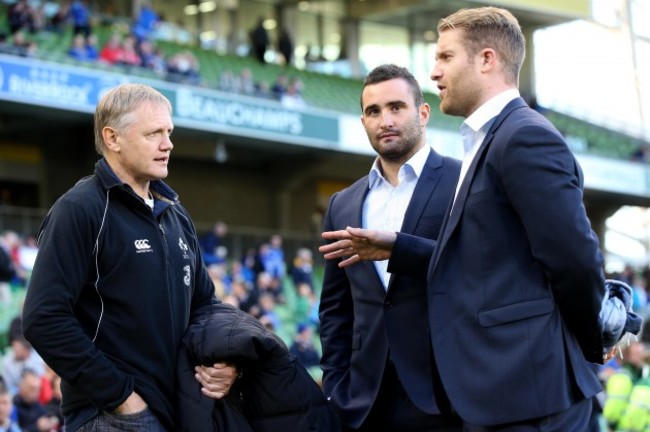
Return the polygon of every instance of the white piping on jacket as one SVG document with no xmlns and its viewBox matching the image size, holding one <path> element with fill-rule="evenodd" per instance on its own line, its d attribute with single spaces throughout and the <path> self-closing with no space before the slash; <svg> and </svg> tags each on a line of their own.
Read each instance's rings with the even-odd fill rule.
<svg viewBox="0 0 650 432">
<path fill-rule="evenodd" d="M 98 243 L 102 232 L 108 209 L 110 199 L 109 196 L 110 191 L 108 189 L 106 192 L 106 203 L 99 231 L 95 240 L 94 254 L 95 256 L 95 265 L 97 274 L 96 280 L 94 284 L 96 291 L 100 300 L 101 306 L 101 310 L 99 319 L 97 323 L 95 334 L 92 339 L 93 344 L 94 343 L 98 335 L 101 322 L 103 318 L 104 308 L 104 303 L 101 295 L 98 288 L 98 283 L 100 278 L 99 271 L 98 254 L 99 256 L 98 247 Z"/>
</svg>

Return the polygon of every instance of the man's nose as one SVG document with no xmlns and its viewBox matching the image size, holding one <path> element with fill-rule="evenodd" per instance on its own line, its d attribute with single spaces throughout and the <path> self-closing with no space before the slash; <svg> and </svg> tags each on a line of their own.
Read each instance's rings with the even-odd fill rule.
<svg viewBox="0 0 650 432">
<path fill-rule="evenodd" d="M 439 79 L 441 75 L 442 74 L 440 69 L 438 67 L 437 62 L 436 64 L 431 72 L 430 77 L 431 80 L 435 81 L 439 80 Z"/>
<path fill-rule="evenodd" d="M 381 115 L 381 119 L 380 126 L 383 128 L 388 128 L 394 125 L 394 115 L 389 111 L 383 111 Z"/>
</svg>

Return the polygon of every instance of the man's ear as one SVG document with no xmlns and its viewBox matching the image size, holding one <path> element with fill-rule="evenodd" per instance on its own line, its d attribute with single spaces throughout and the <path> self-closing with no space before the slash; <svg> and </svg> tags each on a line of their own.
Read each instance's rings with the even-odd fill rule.
<svg viewBox="0 0 650 432">
<path fill-rule="evenodd" d="M 106 126 L 102 130 L 102 134 L 103 140 L 107 149 L 111 151 L 116 153 L 120 151 L 120 146 L 118 142 L 118 136 L 117 132 L 114 128 Z"/>
<path fill-rule="evenodd" d="M 419 108 L 419 114 L 422 125 L 426 126 L 429 120 L 430 116 L 430 107 L 428 103 L 423 103 Z"/>
<path fill-rule="evenodd" d="M 484 48 L 479 54 L 480 63 L 482 71 L 486 71 L 492 69 L 496 67 L 497 59 L 496 53 L 493 49 L 489 48 Z"/>
</svg>

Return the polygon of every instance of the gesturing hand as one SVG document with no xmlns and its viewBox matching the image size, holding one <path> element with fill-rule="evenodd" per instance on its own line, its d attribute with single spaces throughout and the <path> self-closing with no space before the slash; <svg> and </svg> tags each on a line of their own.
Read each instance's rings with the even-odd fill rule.
<svg viewBox="0 0 650 432">
<path fill-rule="evenodd" d="M 349 227 L 345 230 L 323 232 L 322 237 L 326 240 L 336 240 L 333 242 L 319 247 L 319 251 L 324 254 L 324 259 L 330 259 L 345 258 L 339 263 L 339 267 L 343 268 L 363 260 L 379 261 L 389 259 L 391 255 L 392 248 L 396 238 L 396 233 L 387 231 L 370 230 L 359 228 Z"/>
</svg>

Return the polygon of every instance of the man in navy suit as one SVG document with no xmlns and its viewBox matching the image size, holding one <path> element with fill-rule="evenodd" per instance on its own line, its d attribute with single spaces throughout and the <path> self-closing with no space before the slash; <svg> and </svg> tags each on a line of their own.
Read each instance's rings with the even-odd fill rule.
<svg viewBox="0 0 650 432">
<path fill-rule="evenodd" d="M 435 66 L 431 76 L 440 90 L 442 112 L 466 118 L 461 128 L 466 150 L 457 189 L 433 253 L 431 242 L 406 233 L 361 229 L 324 233 L 324 239 L 339 240 L 321 248 L 328 258 L 347 257 L 338 264 L 345 268 L 361 260 L 390 258 L 388 270 L 396 274 L 414 275 L 428 271 L 427 297 L 434 359 L 445 393 L 469 432 L 506 431 L 583 432 L 589 420 L 592 397 L 602 389 L 589 362 L 603 363 L 603 348 L 598 317 L 604 295 L 603 260 L 583 204 L 583 174 L 561 135 L 545 118 L 527 106 L 517 91 L 519 71 L 525 54 L 525 41 L 516 18 L 506 10 L 489 7 L 461 10 L 440 21 Z"/>
<path fill-rule="evenodd" d="M 343 429 L 349 431 L 461 431 L 460 418 L 452 416 L 448 402 L 433 386 L 440 382 L 433 367 L 425 300 L 426 280 L 402 276 L 392 276 L 386 270 L 387 262 L 369 262 L 345 269 L 338 267 L 335 261 L 327 261 L 320 303 L 320 331 L 322 346 L 323 389 Z M 346 189 L 332 195 L 324 221 L 325 231 L 342 230 L 351 225 L 375 229 L 399 230 L 417 236 L 433 239 L 437 237 L 459 175 L 460 162 L 439 155 L 427 145 L 425 131 L 431 109 L 424 99 L 418 83 L 407 69 L 393 65 L 383 65 L 374 69 L 366 78 L 361 97 L 361 120 L 373 148 L 378 155 L 369 174 Z"/>
</svg>

